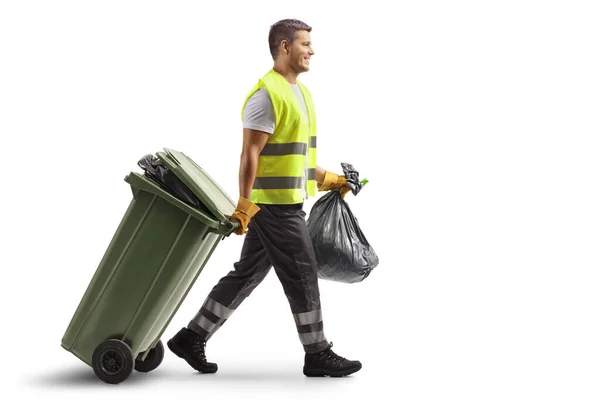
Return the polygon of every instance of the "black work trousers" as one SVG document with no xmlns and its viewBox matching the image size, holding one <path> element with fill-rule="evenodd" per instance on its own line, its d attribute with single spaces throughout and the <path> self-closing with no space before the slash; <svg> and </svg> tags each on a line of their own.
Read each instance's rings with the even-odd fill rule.
<svg viewBox="0 0 600 400">
<path fill-rule="evenodd" d="M 301 343 L 307 353 L 319 352 L 328 347 L 323 328 L 315 255 L 309 236 L 302 203 L 289 205 L 276 205 L 258 204 L 260 210 L 250 221 L 239 261 L 234 264 L 234 269 L 221 279 L 209 294 L 200 310 L 187 326 L 207 340 L 219 329 L 242 302 L 263 280 L 273 266 L 284 290 L 294 318 Z"/>
</svg>

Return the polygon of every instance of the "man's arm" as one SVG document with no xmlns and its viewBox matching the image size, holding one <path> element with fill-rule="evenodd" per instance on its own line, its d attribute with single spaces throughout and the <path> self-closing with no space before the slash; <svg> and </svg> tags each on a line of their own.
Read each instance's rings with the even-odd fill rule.
<svg viewBox="0 0 600 400">
<path fill-rule="evenodd" d="M 319 185 L 320 185 L 323 183 L 325 176 L 325 172 L 327 171 L 317 165 L 316 168 L 316 180 Z"/>
<path fill-rule="evenodd" d="M 255 178 L 259 155 L 267 142 L 270 136 L 268 133 L 243 127 L 243 142 L 242 151 L 240 159 L 239 180 L 239 185 L 240 197 L 250 199 Z"/>
</svg>

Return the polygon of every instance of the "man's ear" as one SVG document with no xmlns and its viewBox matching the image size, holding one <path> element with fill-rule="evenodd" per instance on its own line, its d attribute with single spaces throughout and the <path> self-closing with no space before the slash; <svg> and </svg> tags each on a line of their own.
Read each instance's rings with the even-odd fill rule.
<svg viewBox="0 0 600 400">
<path fill-rule="evenodd" d="M 282 40 L 280 47 L 280 53 L 283 54 L 289 55 L 290 51 L 291 51 L 291 47 L 290 43 L 286 40 Z"/>
</svg>

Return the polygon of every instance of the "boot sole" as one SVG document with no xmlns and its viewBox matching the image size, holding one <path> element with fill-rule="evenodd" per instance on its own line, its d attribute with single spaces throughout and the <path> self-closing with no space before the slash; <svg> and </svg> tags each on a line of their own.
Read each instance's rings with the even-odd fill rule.
<svg viewBox="0 0 600 400">
<path fill-rule="evenodd" d="M 168 347 L 174 354 L 183 359 L 193 368 L 199 372 L 204 373 L 214 373 L 218 371 L 218 367 L 212 368 L 206 368 L 197 363 L 195 360 L 190 357 L 171 339 L 167 343 Z"/>
<path fill-rule="evenodd" d="M 322 369 L 313 369 L 311 370 L 304 368 L 303 373 L 308 377 L 323 377 L 327 376 L 332 377 L 344 377 L 359 371 L 362 367 L 362 364 L 357 366 L 346 370 L 338 371 L 333 371 Z"/>
</svg>

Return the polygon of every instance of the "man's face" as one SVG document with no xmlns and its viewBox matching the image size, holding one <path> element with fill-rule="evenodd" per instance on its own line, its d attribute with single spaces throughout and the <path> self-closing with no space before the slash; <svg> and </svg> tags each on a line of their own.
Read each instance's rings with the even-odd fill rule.
<svg viewBox="0 0 600 400">
<path fill-rule="evenodd" d="M 299 73 L 308 71 L 310 67 L 310 58 L 314 53 L 311 46 L 310 32 L 303 30 L 296 32 L 296 37 L 291 46 L 289 62 L 293 70 Z"/>
</svg>

